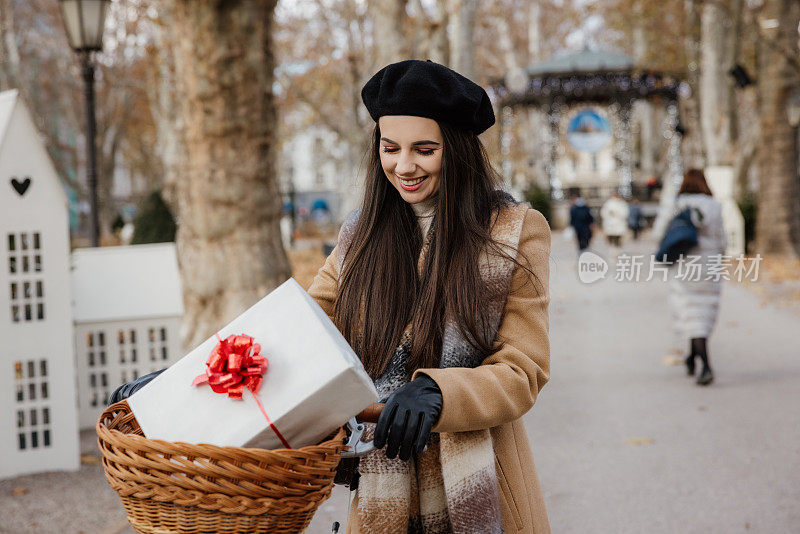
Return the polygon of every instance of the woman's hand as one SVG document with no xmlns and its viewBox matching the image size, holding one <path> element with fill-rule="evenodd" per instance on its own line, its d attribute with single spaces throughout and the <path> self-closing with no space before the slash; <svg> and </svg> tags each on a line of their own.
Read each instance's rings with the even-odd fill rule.
<svg viewBox="0 0 800 534">
<path fill-rule="evenodd" d="M 441 390 L 432 378 L 422 375 L 398 389 L 389 397 L 376 425 L 374 436 L 374 444 L 379 449 L 387 445 L 385 455 L 391 459 L 398 457 L 404 461 L 408 461 L 413 453 L 419 454 L 423 451 L 431 431 L 442 411 L 443 401 Z"/>
</svg>

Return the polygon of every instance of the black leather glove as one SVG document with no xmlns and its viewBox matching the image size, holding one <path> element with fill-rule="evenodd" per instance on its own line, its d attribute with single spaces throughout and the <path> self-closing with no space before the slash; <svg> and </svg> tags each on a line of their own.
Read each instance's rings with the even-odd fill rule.
<svg viewBox="0 0 800 534">
<path fill-rule="evenodd" d="M 142 376 L 135 380 L 118 387 L 111 395 L 108 401 L 109 405 L 116 403 L 127 398 L 150 382 L 157 376 L 166 370 L 166 368 Z"/>
<path fill-rule="evenodd" d="M 425 375 L 421 375 L 416 379 L 402 386 L 389 397 L 376 425 L 374 436 L 374 443 L 377 449 L 387 445 L 385 453 L 391 460 L 399 455 L 400 460 L 408 461 L 413 453 L 418 454 L 422 452 L 427 442 L 432 428 L 438 420 L 442 410 L 443 400 L 441 390 L 433 379 Z"/>
</svg>

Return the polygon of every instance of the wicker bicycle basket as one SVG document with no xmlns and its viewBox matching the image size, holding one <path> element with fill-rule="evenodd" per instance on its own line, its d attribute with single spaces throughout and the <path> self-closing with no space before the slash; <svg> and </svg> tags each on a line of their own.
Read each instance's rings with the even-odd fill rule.
<svg viewBox="0 0 800 534">
<path fill-rule="evenodd" d="M 244 534 L 301 532 L 307 527 L 319 505 L 330 496 L 336 467 L 343 447 L 344 430 L 318 445 L 299 448 L 270 450 L 172 442 L 145 438 L 127 403 L 123 401 L 108 407 L 102 414 L 96 427 L 106 478 L 121 498 L 127 517 L 135 531 L 144 534 L 199 533 Z"/>
</svg>

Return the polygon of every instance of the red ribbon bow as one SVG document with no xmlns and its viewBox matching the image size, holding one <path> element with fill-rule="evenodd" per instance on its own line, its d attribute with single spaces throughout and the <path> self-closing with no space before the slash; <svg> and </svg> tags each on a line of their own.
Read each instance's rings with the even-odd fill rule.
<svg viewBox="0 0 800 534">
<path fill-rule="evenodd" d="M 255 395 L 258 391 L 268 366 L 268 360 L 260 355 L 261 348 L 252 337 L 245 335 L 231 335 L 225 340 L 220 339 L 217 333 L 219 341 L 206 362 L 207 372 L 196 377 L 191 384 L 195 386 L 208 382 L 214 393 L 227 393 L 230 398 L 241 400 L 245 386 Z"/>
<path fill-rule="evenodd" d="M 268 416 L 257 395 L 263 379 L 263 374 L 267 371 L 268 365 L 267 359 L 260 355 L 261 348 L 252 337 L 243 334 L 239 335 L 231 335 L 223 341 L 216 333 L 219 341 L 206 362 L 207 372 L 197 376 L 191 384 L 196 386 L 208 383 L 215 393 L 227 393 L 228 397 L 238 400 L 243 400 L 243 392 L 245 388 L 251 391 L 256 402 L 270 427 L 286 449 L 292 448 Z"/>
</svg>

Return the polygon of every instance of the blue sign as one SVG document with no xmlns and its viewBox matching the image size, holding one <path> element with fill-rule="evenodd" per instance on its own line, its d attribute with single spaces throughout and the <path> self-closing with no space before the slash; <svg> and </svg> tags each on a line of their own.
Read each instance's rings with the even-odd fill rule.
<svg viewBox="0 0 800 534">
<path fill-rule="evenodd" d="M 591 109 L 585 109 L 577 113 L 570 121 L 567 130 L 567 140 L 577 151 L 594 153 L 605 147 L 612 135 L 611 125 L 607 119 Z"/>
</svg>

